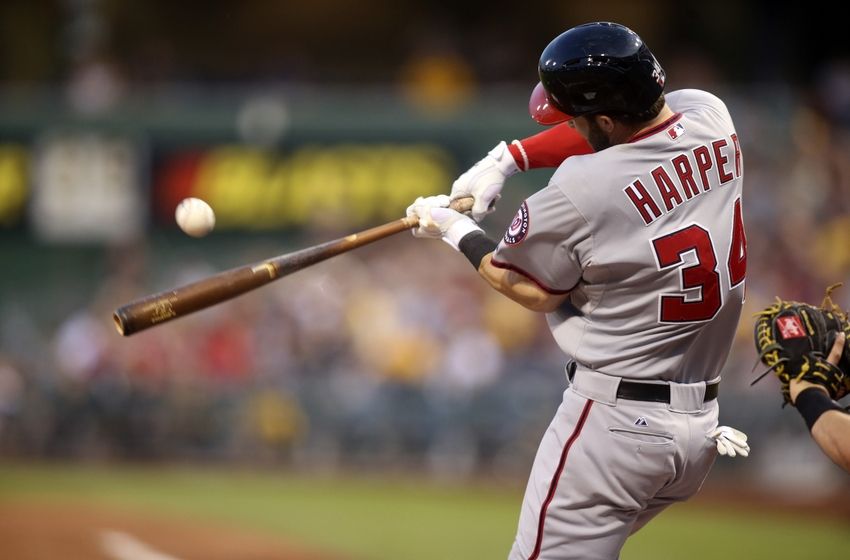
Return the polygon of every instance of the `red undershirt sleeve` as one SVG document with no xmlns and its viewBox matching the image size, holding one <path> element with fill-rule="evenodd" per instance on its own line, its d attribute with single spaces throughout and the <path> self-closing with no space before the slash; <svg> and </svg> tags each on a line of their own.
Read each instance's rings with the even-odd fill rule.
<svg viewBox="0 0 850 560">
<path fill-rule="evenodd" d="M 522 171 L 526 171 L 530 169 L 557 167 L 569 156 L 593 153 L 593 150 L 584 138 L 566 122 L 519 141 L 515 140 L 509 145 L 509 149 L 517 164 Z"/>
</svg>

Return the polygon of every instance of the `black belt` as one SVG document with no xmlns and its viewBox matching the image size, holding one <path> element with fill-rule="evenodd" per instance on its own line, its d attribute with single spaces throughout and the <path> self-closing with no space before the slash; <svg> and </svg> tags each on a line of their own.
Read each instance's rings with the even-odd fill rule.
<svg viewBox="0 0 850 560">
<path fill-rule="evenodd" d="M 617 394 L 617 398 L 620 399 L 666 403 L 670 403 L 670 384 L 642 383 L 629 381 L 622 379 L 618 385 Z M 717 398 L 719 390 L 719 381 L 711 384 L 707 384 L 704 397 L 703 402 L 707 402 Z"/>
<path fill-rule="evenodd" d="M 670 385 L 667 383 L 650 383 L 630 381 L 622 378 L 618 386 L 616 397 L 620 399 L 643 401 L 652 402 L 670 403 Z M 708 402 L 717 398 L 719 390 L 720 381 L 706 385 L 706 387 L 703 402 Z M 572 381 L 576 368 L 575 362 L 569 362 L 567 366 L 568 378 Z"/>
</svg>

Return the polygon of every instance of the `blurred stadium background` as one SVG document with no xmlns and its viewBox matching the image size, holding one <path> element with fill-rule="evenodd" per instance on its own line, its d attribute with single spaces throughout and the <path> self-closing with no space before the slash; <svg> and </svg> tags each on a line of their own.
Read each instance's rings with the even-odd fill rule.
<svg viewBox="0 0 850 560">
<path fill-rule="evenodd" d="M 30 535 L 13 524 L 35 502 L 106 503 L 186 516 L 210 514 L 254 526 L 355 558 L 480 558 L 506 555 L 532 455 L 564 389 L 563 361 L 543 321 L 488 290 L 464 261 L 442 244 L 399 236 L 324 263 L 229 303 L 124 340 L 112 329 L 111 312 L 126 301 L 221 270 L 324 241 L 399 217 L 413 197 L 448 191 L 452 180 L 498 142 L 538 131 L 526 109 L 540 51 L 558 33 L 581 22 L 610 19 L 638 30 L 668 71 L 668 90 L 699 86 L 723 97 L 736 120 L 746 163 L 745 214 L 749 244 L 748 302 L 724 376 L 721 421 L 749 432 L 754 451 L 748 460 L 719 460 L 703 495 L 681 512 L 709 511 L 712 518 L 742 530 L 747 546 L 779 544 L 767 557 L 751 551 L 740 558 L 797 558 L 787 530 L 832 514 L 807 558 L 834 558 L 846 553 L 850 530 L 850 479 L 815 448 L 796 413 L 782 409 L 773 378 L 752 387 L 751 314 L 777 297 L 818 302 L 828 284 L 847 280 L 850 261 L 850 64 L 844 25 L 811 1 L 804 10 L 771 2 L 524 2 L 464 2 L 451 8 L 420 0 L 183 2 L 99 0 L 12 0 L 0 4 L 0 335 L 0 534 Z M 217 210 L 217 230 L 201 241 L 184 236 L 173 223 L 174 205 L 187 195 L 205 199 Z M 523 198 L 547 182 L 548 171 L 514 176 L 486 229 L 497 237 Z M 353 541 L 280 520 L 294 517 L 307 526 L 363 520 L 384 525 L 402 542 L 394 549 L 381 531 L 358 532 Z M 669 549 L 671 532 L 685 536 L 705 530 L 705 522 L 667 526 L 662 515 L 642 558 L 683 558 Z M 447 551 L 452 527 L 470 526 L 482 521 L 461 556 Z M 418 534 L 392 513 L 437 495 L 446 502 L 423 502 Z M 15 550 L 4 537 L 0 558 L 54 558 L 27 546 Z M 209 492 L 231 481 L 235 490 L 214 507 Z M 786 520 L 760 529 L 768 506 Z M 227 558 L 277 557 L 268 551 L 251 556 L 239 548 Z M 834 298 L 850 308 L 850 285 Z M 759 512 L 735 518 L 732 506 Z M 405 483 L 435 491 L 404 492 Z"/>
</svg>

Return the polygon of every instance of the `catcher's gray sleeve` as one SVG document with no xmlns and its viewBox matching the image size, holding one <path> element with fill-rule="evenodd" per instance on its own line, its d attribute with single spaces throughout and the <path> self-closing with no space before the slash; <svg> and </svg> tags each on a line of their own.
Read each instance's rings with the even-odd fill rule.
<svg viewBox="0 0 850 560">
<path fill-rule="evenodd" d="M 592 238 L 588 223 L 569 199 L 557 186 L 551 184 L 530 197 L 522 204 L 495 251 L 492 261 L 493 266 L 517 271 L 533 281 L 546 291 L 555 294 L 567 293 L 580 281 L 584 264 L 590 261 Z"/>
</svg>

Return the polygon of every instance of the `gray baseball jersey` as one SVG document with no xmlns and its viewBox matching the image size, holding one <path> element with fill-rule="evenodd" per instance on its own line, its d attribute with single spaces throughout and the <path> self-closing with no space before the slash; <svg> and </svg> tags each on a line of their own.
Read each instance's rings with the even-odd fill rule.
<svg viewBox="0 0 850 560">
<path fill-rule="evenodd" d="M 746 245 L 741 212 L 743 162 L 736 132 L 726 106 L 713 95 L 695 89 L 669 93 L 666 100 L 675 113 L 671 119 L 627 142 L 590 155 L 569 157 L 554 174 L 548 186 L 524 202 L 493 255 L 492 265 L 518 271 L 551 293 L 570 293 L 565 303 L 547 318 L 556 342 L 578 364 L 563 401 L 542 440 L 529 479 L 510 560 L 609 560 L 617 557 L 627 537 L 670 504 L 687 499 L 699 489 L 716 457 L 714 442 L 705 436 L 717 427 L 718 414 L 715 382 L 729 351 L 742 307 L 746 261 Z M 656 390 L 666 380 L 667 398 L 646 398 L 625 389 Z"/>
<path fill-rule="evenodd" d="M 669 93 L 666 100 L 676 114 L 666 122 L 630 141 L 590 155 L 569 157 L 552 177 L 549 185 L 524 202 L 494 254 L 493 265 L 517 270 L 551 293 L 570 293 L 568 300 L 559 310 L 546 316 L 556 342 L 568 355 L 593 370 L 628 378 L 697 382 L 717 377 L 729 351 L 742 306 L 746 257 L 741 211 L 743 165 L 738 139 L 726 106 L 713 95 L 696 89 Z"/>
</svg>

